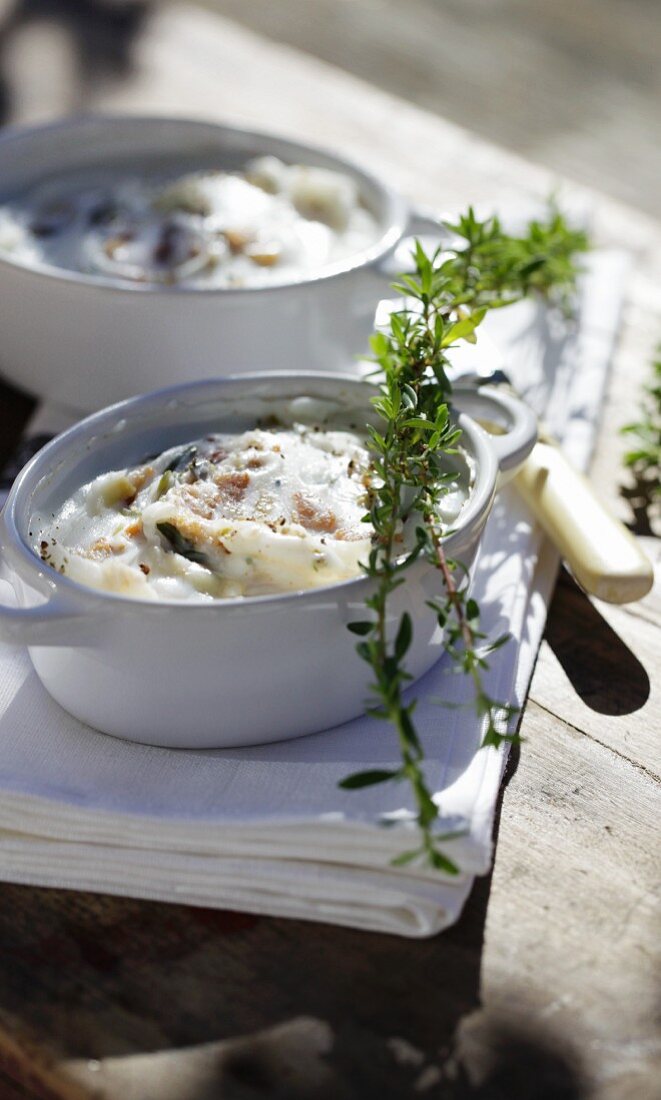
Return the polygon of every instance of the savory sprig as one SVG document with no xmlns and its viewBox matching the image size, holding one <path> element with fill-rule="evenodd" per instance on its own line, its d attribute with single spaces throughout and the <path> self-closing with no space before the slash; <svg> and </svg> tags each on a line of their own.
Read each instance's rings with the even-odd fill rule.
<svg viewBox="0 0 661 1100">
<path fill-rule="evenodd" d="M 456 667 L 472 680 L 476 713 L 483 722 L 482 746 L 518 740 L 508 729 L 515 708 L 492 697 L 483 682 L 489 653 L 507 641 L 507 636 L 488 641 L 480 628 L 478 603 L 467 595 L 461 564 L 446 558 L 439 504 L 456 479 L 445 458 L 455 452 L 460 434 L 451 420 L 448 350 L 460 340 L 471 340 L 486 313 L 536 292 L 566 308 L 577 276 L 576 255 L 587 248 L 585 233 L 571 229 L 557 210 L 544 222 L 531 222 L 524 237 L 507 236 L 496 217 L 480 221 L 471 208 L 454 224 L 447 224 L 448 244 L 429 256 L 417 241 L 414 252 L 414 273 L 402 276 L 394 288 L 403 295 L 402 308 L 390 313 L 389 330 L 372 336 L 372 352 L 380 377 L 380 393 L 372 400 L 380 425 L 371 428 L 372 474 L 369 483 L 367 520 L 374 530 L 372 548 L 363 570 L 375 582 L 366 606 L 371 615 L 348 628 L 360 638 L 356 652 L 370 667 L 373 676 L 370 715 L 389 721 L 396 730 L 401 754 L 400 767 L 365 771 L 348 776 L 340 785 L 347 790 L 403 779 L 412 787 L 419 838 L 418 846 L 395 859 L 396 865 L 422 859 L 438 870 L 455 875 L 459 868 L 440 846 L 449 836 L 438 834 L 439 809 L 424 775 L 424 749 L 413 722 L 416 702 L 403 695 L 411 679 L 405 660 L 413 639 L 413 625 L 407 612 L 393 623 L 391 596 L 406 580 L 407 569 L 422 555 L 439 571 L 439 597 L 429 604 L 444 632 L 444 646 Z"/>
<path fill-rule="evenodd" d="M 570 305 L 578 271 L 577 256 L 588 249 L 588 239 L 585 231 L 570 227 L 560 210 L 552 208 L 546 220 L 531 220 L 523 237 L 510 236 L 504 232 L 499 217 L 478 220 L 470 207 L 454 224 L 446 223 L 446 228 L 459 239 L 448 262 L 448 272 L 454 278 L 456 297 L 472 307 L 478 302 L 484 308 L 492 309 L 512 304 L 533 293 L 540 294 L 567 309 Z"/>
</svg>

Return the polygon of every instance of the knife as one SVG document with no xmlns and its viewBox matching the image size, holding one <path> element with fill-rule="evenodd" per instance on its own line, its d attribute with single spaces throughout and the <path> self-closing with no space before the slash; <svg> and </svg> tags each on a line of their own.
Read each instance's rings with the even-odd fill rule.
<svg viewBox="0 0 661 1100">
<path fill-rule="evenodd" d="M 512 482 L 545 532 L 557 548 L 579 584 L 587 593 L 610 603 L 623 604 L 642 599 L 653 588 L 654 572 L 652 564 L 632 534 L 609 510 L 599 498 L 589 480 L 572 465 L 550 432 L 540 423 L 538 441 L 525 463 Z M 521 398 L 502 367 L 485 368 L 484 364 L 498 362 L 502 358 L 487 337 L 481 334 L 478 347 L 473 348 L 469 369 L 460 371 L 462 383 L 474 381 L 476 385 L 504 386 Z"/>
</svg>

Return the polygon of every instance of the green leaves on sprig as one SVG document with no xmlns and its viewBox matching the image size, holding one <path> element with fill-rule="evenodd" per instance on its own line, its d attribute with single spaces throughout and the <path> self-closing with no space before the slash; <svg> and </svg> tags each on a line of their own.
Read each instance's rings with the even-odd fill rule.
<svg viewBox="0 0 661 1100">
<path fill-rule="evenodd" d="M 432 545 L 437 556 L 438 567 L 443 575 L 445 591 L 443 598 L 429 603 L 430 608 L 435 612 L 438 624 L 444 632 L 444 649 L 453 661 L 455 669 L 472 678 L 474 689 L 473 705 L 477 717 L 485 722 L 481 747 L 491 745 L 497 748 L 505 742 L 518 743 L 520 739 L 517 733 L 508 732 L 509 723 L 517 712 L 517 708 L 498 701 L 490 696 L 483 687 L 482 674 L 488 670 L 488 657 L 508 642 L 510 636 L 505 633 L 491 640 L 479 629 L 480 610 L 475 599 L 467 597 L 466 591 L 456 584 L 455 573 L 459 567 L 457 563 L 445 558 L 440 560 L 443 550 L 440 534 L 427 534 L 427 538 Z"/>
<path fill-rule="evenodd" d="M 426 782 L 423 749 L 414 722 L 415 701 L 403 696 L 411 677 L 405 662 L 413 640 L 413 624 L 406 611 L 394 622 L 390 596 L 406 579 L 407 570 L 422 555 L 439 571 L 439 597 L 429 605 L 444 633 L 444 646 L 456 669 L 472 679 L 475 712 L 483 724 L 483 746 L 498 746 L 518 739 L 508 730 L 516 709 L 489 696 L 483 681 L 489 654 L 507 641 L 507 635 L 489 641 L 480 629 L 478 602 L 467 595 L 460 564 L 446 559 L 439 508 L 443 495 L 456 484 L 457 475 L 448 467 L 447 456 L 456 452 L 460 435 L 451 418 L 448 403 L 451 391 L 447 350 L 459 341 L 475 341 L 475 331 L 490 308 L 500 308 L 535 292 L 566 309 L 577 275 L 576 255 L 588 248 L 585 233 L 570 229 L 561 214 L 553 210 L 547 222 L 532 221 L 523 237 L 507 236 L 496 217 L 479 220 L 471 208 L 454 224 L 447 224 L 448 243 L 429 256 L 417 241 L 413 252 L 414 273 L 401 276 L 394 288 L 403 296 L 402 308 L 390 313 L 389 330 L 375 332 L 370 343 L 380 381 L 378 394 L 372 401 L 380 423 L 369 429 L 372 458 L 365 519 L 373 528 L 372 546 L 363 570 L 374 582 L 366 606 L 370 616 L 348 626 L 359 639 L 355 650 L 372 672 L 370 715 L 390 722 L 398 737 L 402 765 L 394 769 L 372 769 L 347 776 L 339 786 L 349 791 L 388 782 L 407 782 L 413 794 L 420 844 L 393 860 L 399 866 L 421 860 L 445 874 L 456 875 L 459 868 L 439 845 L 460 834 L 438 834 L 439 808 Z"/>
<path fill-rule="evenodd" d="M 524 236 L 512 236 L 504 233 L 500 219 L 496 216 L 480 221 L 471 209 L 454 223 L 446 223 L 446 229 L 457 236 L 456 250 L 448 263 L 448 270 L 455 281 L 455 293 L 470 303 L 478 297 L 487 308 L 498 308 L 535 293 L 566 308 L 570 306 L 579 268 L 576 258 L 588 249 L 589 241 L 585 231 L 571 227 L 559 210 L 552 208 L 548 219 L 531 221 Z"/>
</svg>

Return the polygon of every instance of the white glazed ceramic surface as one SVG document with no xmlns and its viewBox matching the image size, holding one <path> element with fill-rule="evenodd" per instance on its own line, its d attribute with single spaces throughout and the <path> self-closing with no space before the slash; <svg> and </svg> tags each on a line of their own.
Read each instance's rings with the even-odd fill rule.
<svg viewBox="0 0 661 1100">
<path fill-rule="evenodd" d="M 89 725 L 123 738 L 172 747 L 212 747 L 246 745 L 294 737 L 341 723 L 364 712 L 369 671 L 355 653 L 355 639 L 346 624 L 365 615 L 364 602 L 372 583 L 363 575 L 342 584 L 297 593 L 200 604 L 134 601 L 82 587 L 44 565 L 30 546 L 33 520 L 51 513 L 76 487 L 105 470 L 142 460 L 149 454 L 214 429 L 220 418 L 265 416 L 272 402 L 304 395 L 332 399 L 351 414 L 365 416 L 372 387 L 349 376 L 317 374 L 231 377 L 187 385 L 133 399 L 88 418 L 48 444 L 19 475 L 0 520 L 0 561 L 18 596 L 18 608 L 0 607 L 0 637 L 28 646 L 36 671 L 47 690 L 62 706 Z M 475 462 L 475 483 L 456 530 L 447 539 L 448 553 L 471 567 L 496 488 L 499 468 L 510 468 L 524 460 L 535 440 L 535 419 L 519 401 L 492 392 L 476 395 L 458 390 L 455 404 L 509 427 L 507 434 L 491 438 L 464 412 L 458 411 L 464 446 Z M 421 559 L 408 570 L 407 581 L 392 597 L 393 622 L 407 609 L 415 624 L 415 639 L 406 664 L 417 678 L 442 655 L 442 634 L 427 603 L 438 589 L 437 574 Z"/>
<path fill-rule="evenodd" d="M 373 246 L 313 278 L 282 286 L 215 289 L 137 285 L 13 260 L 9 255 L 0 256 L 0 328 L 2 332 L 2 371 L 8 379 L 41 397 L 81 410 L 91 410 L 136 393 L 188 380 L 215 377 L 227 367 L 234 373 L 260 370 L 266 362 L 270 370 L 292 370 L 292 363 L 305 364 L 305 370 L 347 370 L 367 345 L 378 300 L 387 295 L 391 276 L 387 262 L 405 236 L 439 229 L 434 220 L 411 211 L 403 199 L 370 174 L 330 153 L 273 136 L 183 119 L 98 116 L 69 120 L 48 126 L 10 131 L 0 137 L 1 198 L 61 173 L 102 165 L 111 167 L 180 164 L 239 168 L 254 155 L 271 154 L 287 162 L 321 166 L 347 173 L 357 181 L 361 195 L 383 230 Z"/>
</svg>

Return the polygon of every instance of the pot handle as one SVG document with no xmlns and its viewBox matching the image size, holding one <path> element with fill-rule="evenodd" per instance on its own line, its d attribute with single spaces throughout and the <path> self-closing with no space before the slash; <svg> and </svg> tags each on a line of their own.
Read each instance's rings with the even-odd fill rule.
<svg viewBox="0 0 661 1100">
<path fill-rule="evenodd" d="M 450 239 L 451 234 L 444 224 L 444 215 L 426 206 L 414 205 L 410 211 L 405 237 L 438 236 L 440 241 Z"/>
<path fill-rule="evenodd" d="M 537 419 L 533 411 L 520 399 L 500 389 L 485 386 L 481 388 L 456 386 L 452 393 L 452 402 L 460 411 L 465 412 L 479 424 L 489 435 L 489 442 L 497 457 L 501 475 L 501 483 L 516 473 L 531 452 L 537 440 Z"/>
<path fill-rule="evenodd" d="M 37 646 L 62 646 L 71 645 L 74 640 L 78 643 L 82 642 L 87 631 L 82 629 L 87 620 L 82 614 L 73 612 L 65 603 L 56 598 L 43 604 L 27 608 L 17 607 L 0 604 L 0 641 L 16 645 Z"/>
<path fill-rule="evenodd" d="M 374 264 L 372 270 L 379 280 L 384 282 L 389 290 L 393 281 L 401 274 L 413 270 L 413 265 L 408 260 L 408 256 L 412 250 L 414 238 L 433 237 L 438 245 L 450 241 L 452 235 L 443 223 L 443 214 L 422 206 L 413 206 L 410 210 L 405 231 L 393 250 Z"/>
<path fill-rule="evenodd" d="M 14 606 L 3 601 L 0 587 L 0 641 L 16 645 L 41 646 L 54 646 L 67 645 L 84 640 L 86 636 L 90 636 L 93 628 L 88 616 L 76 609 L 75 605 L 60 594 L 51 593 L 44 602 L 28 607 Z M 0 559 L 0 580 L 13 587 L 9 570 Z"/>
</svg>

